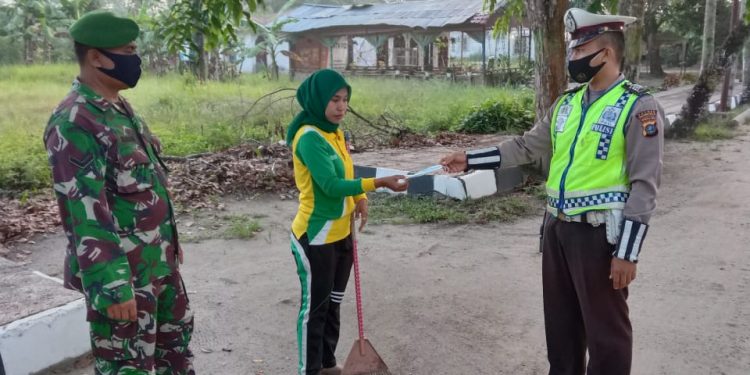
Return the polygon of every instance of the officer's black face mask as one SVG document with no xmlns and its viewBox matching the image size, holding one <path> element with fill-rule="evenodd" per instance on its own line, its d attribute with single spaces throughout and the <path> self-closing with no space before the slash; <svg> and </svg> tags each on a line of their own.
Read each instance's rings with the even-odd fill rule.
<svg viewBox="0 0 750 375">
<path fill-rule="evenodd" d="M 100 49 L 97 50 L 114 62 L 114 69 L 97 68 L 101 71 L 111 77 L 120 81 L 131 88 L 135 87 L 142 73 L 141 66 L 141 58 L 136 54 L 131 55 L 117 54 Z"/>
<path fill-rule="evenodd" d="M 589 81 L 602 69 L 606 62 L 594 67 L 590 66 L 590 62 L 600 53 L 606 48 L 602 48 L 602 49 L 582 58 L 575 60 L 568 60 L 568 72 L 573 80 L 579 83 L 584 83 Z"/>
</svg>

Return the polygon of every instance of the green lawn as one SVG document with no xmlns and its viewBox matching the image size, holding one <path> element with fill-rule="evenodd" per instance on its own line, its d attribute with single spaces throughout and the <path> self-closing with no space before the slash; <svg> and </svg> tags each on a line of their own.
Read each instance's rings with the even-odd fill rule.
<svg viewBox="0 0 750 375">
<path fill-rule="evenodd" d="M 146 73 L 136 89 L 123 93 L 162 140 L 166 154 L 177 155 L 219 150 L 252 139 L 264 141 L 279 140 L 284 128 L 298 108 L 289 100 L 280 101 L 269 107 L 267 102 L 260 103 L 247 116 L 243 116 L 253 102 L 263 95 L 280 88 L 296 88 L 297 83 L 284 79 L 278 82 L 271 82 L 258 75 L 243 75 L 240 79 L 230 82 L 196 83 L 191 77 L 174 74 L 163 77 L 150 76 Z M 38 65 L 34 66 L 0 66 L 0 191 L 17 191 L 47 188 L 49 175 L 42 139 L 43 130 L 51 112 L 68 91 L 78 68 L 74 65 Z M 421 132 L 430 132 L 455 129 L 474 106 L 489 99 L 502 100 L 527 100 L 533 96 L 531 91 L 456 85 L 438 81 L 412 81 L 356 78 L 351 80 L 353 88 L 352 107 L 369 118 L 374 118 L 386 111 L 393 113 L 409 128 Z M 363 129 L 361 122 L 350 115 L 343 124 L 356 132 Z M 278 93 L 275 98 L 293 95 L 293 91 Z"/>
</svg>

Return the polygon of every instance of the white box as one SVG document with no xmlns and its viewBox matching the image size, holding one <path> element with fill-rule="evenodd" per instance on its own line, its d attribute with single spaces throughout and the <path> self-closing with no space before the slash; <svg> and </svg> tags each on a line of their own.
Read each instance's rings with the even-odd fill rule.
<svg viewBox="0 0 750 375">
<path fill-rule="evenodd" d="M 459 177 L 464 183 L 467 198 L 476 199 L 496 194 L 497 190 L 496 180 L 494 170 L 483 170 L 479 171 L 475 171 L 469 174 Z"/>
<path fill-rule="evenodd" d="M 436 175 L 433 180 L 434 184 L 434 191 L 443 195 L 453 198 L 461 200 L 465 200 L 467 196 L 466 191 L 464 184 L 462 180 L 458 178 L 445 175 Z"/>
</svg>

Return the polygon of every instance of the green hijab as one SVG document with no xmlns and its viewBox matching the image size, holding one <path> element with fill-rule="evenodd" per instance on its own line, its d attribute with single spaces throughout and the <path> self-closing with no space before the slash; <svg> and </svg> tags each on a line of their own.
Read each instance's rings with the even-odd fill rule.
<svg viewBox="0 0 750 375">
<path fill-rule="evenodd" d="M 347 97 L 351 97 L 351 88 L 343 76 L 334 70 L 327 69 L 323 69 L 314 73 L 302 82 L 297 91 L 296 98 L 303 110 L 296 116 L 289 125 L 287 130 L 286 141 L 287 145 L 291 146 L 295 136 L 300 127 L 304 125 L 313 125 L 324 131 L 329 133 L 337 131 L 339 125 L 328 121 L 325 115 L 325 111 L 330 101 L 336 93 L 343 88 L 347 88 L 349 93 Z"/>
</svg>

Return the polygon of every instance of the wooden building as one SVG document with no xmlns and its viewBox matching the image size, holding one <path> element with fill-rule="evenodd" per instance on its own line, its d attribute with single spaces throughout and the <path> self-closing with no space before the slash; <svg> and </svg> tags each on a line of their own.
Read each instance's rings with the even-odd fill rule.
<svg viewBox="0 0 750 375">
<path fill-rule="evenodd" d="M 291 10 L 281 18 L 294 20 L 284 25 L 283 30 L 290 42 L 290 49 L 296 57 L 290 61 L 290 72 L 293 76 L 306 75 L 315 70 L 328 67 L 360 75 L 439 73 L 444 72 L 457 63 L 451 60 L 448 51 L 450 45 L 464 40 L 464 34 L 482 44 L 481 64 L 478 68 L 481 74 L 486 68 L 487 54 L 487 36 L 499 13 L 489 14 L 483 10 L 483 0 L 425 0 L 399 3 L 338 6 L 306 4 Z M 371 56 L 364 58 L 357 52 L 368 48 Z M 450 38 L 456 32 L 460 32 L 461 38 Z"/>
</svg>

